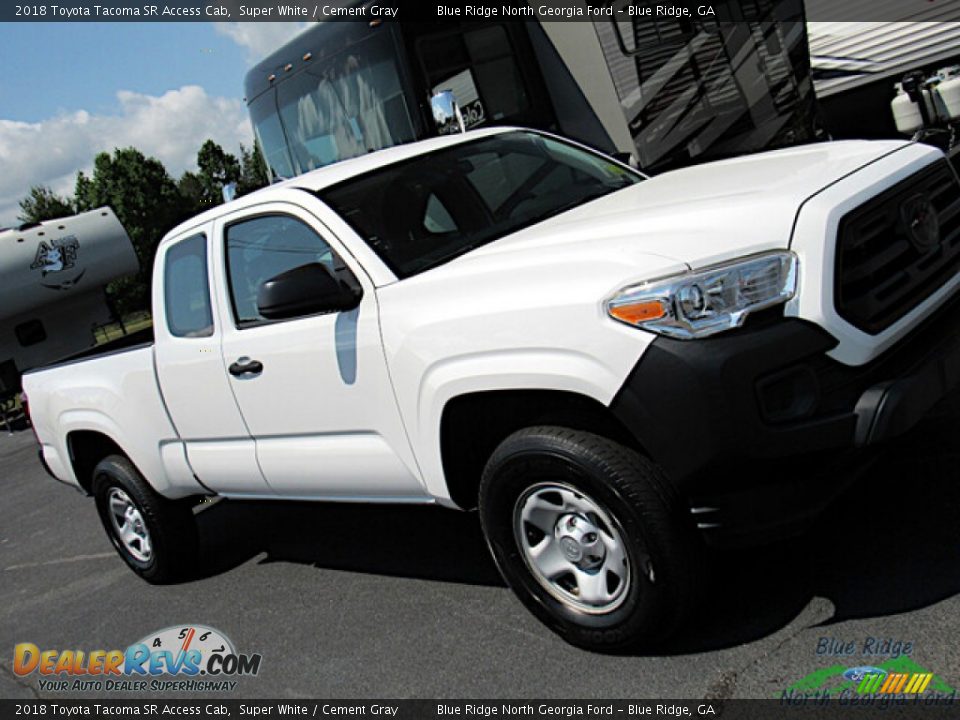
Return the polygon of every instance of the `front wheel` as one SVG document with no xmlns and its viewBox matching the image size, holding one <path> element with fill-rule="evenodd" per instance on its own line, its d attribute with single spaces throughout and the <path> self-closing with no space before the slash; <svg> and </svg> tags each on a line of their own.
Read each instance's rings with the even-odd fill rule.
<svg viewBox="0 0 960 720">
<path fill-rule="evenodd" d="M 176 582 L 190 578 L 196 567 L 198 535 L 191 504 L 188 500 L 169 500 L 156 493 L 129 460 L 121 455 L 105 457 L 94 469 L 93 493 L 100 519 L 115 549 L 132 570 L 150 583 L 161 584 Z"/>
<path fill-rule="evenodd" d="M 694 601 L 699 571 L 699 545 L 676 493 L 656 465 L 629 448 L 594 434 L 557 427 L 537 427 L 518 431 L 503 441 L 487 463 L 480 486 L 479 516 L 496 563 L 518 597 L 537 617 L 574 645 L 597 651 L 617 651 L 642 643 L 659 642 L 676 629 Z"/>
</svg>

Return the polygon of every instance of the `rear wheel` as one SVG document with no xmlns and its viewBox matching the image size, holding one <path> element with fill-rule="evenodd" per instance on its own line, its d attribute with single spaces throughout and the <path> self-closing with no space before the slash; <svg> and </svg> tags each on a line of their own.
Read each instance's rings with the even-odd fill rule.
<svg viewBox="0 0 960 720">
<path fill-rule="evenodd" d="M 557 427 L 534 427 L 514 433 L 497 448 L 485 468 L 480 489 L 480 516 L 489 545 L 502 573 L 521 601 L 540 619 L 574 645 L 598 651 L 613 651 L 664 639 L 680 625 L 695 598 L 700 559 L 699 544 L 680 499 L 657 466 L 633 450 L 594 434 Z"/>
<path fill-rule="evenodd" d="M 113 455 L 102 460 L 94 470 L 93 492 L 100 519 L 115 549 L 133 571 L 149 582 L 159 584 L 181 581 L 190 578 L 196 569 L 198 538 L 191 502 L 187 500 L 169 500 L 156 493 L 129 460 L 123 456 Z"/>
</svg>

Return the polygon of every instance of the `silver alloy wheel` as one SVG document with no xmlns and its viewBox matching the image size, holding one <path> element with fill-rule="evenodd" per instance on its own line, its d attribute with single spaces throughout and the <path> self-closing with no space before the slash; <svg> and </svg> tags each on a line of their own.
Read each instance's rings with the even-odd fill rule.
<svg viewBox="0 0 960 720">
<path fill-rule="evenodd" d="M 113 530 L 116 537 L 131 556 L 141 562 L 149 562 L 152 556 L 152 546 L 150 536 L 141 512 L 126 492 L 122 488 L 115 487 L 110 489 L 107 497 L 109 514 Z"/>
<path fill-rule="evenodd" d="M 514 534 L 529 569 L 538 582 L 555 598 L 575 610 L 591 614 L 606 614 L 616 609 L 626 599 L 631 580 L 629 551 L 616 524 L 600 505 L 581 491 L 562 483 L 541 483 L 530 488 L 517 500 L 514 513 Z"/>
</svg>

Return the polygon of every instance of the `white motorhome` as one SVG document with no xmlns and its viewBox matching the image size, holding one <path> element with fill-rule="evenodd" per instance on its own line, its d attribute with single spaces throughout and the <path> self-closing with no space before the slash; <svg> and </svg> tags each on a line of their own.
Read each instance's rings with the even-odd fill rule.
<svg viewBox="0 0 960 720">
<path fill-rule="evenodd" d="M 247 71 L 244 93 L 256 136 L 274 178 L 288 178 L 367 152 L 443 134 L 450 128 L 436 119 L 430 99 L 447 90 L 453 95 L 467 129 L 501 125 L 515 125 L 555 132 L 632 162 L 648 172 L 818 140 L 802 0 L 775 0 L 758 4 L 734 0 L 719 0 L 694 18 L 638 17 L 627 11 L 640 0 L 605 0 L 610 15 L 594 21 L 535 19 L 522 22 L 498 16 L 487 20 L 448 18 L 428 20 L 411 13 L 393 22 L 319 22 Z M 348 0 L 358 11 L 371 5 L 370 0 Z"/>
<path fill-rule="evenodd" d="M 88 348 L 95 343 L 94 328 L 115 320 L 103 290 L 109 282 L 137 272 L 139 263 L 127 233 L 111 209 L 103 207 L 70 217 L 0 231 L 0 400 L 9 403 L 20 389 L 20 376 L 24 371 Z"/>
</svg>

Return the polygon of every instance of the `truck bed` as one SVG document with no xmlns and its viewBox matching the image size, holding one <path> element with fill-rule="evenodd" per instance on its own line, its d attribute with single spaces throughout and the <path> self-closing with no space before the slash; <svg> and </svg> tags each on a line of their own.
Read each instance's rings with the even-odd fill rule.
<svg viewBox="0 0 960 720">
<path fill-rule="evenodd" d="M 24 372 L 24 376 L 45 370 L 104 356 L 152 346 L 154 339 L 153 325 L 108 342 L 97 345 L 79 352 L 59 359 L 50 363 L 32 368 Z"/>
<path fill-rule="evenodd" d="M 196 483 L 186 463 L 182 444 L 166 412 L 155 374 L 153 332 L 150 327 L 61 360 L 55 364 L 33 369 L 22 377 L 24 390 L 29 399 L 30 413 L 46 464 L 54 476 L 67 483 L 80 485 L 72 463 L 71 436 L 77 433 L 95 433 L 103 436 L 122 450 L 143 474 L 150 477 L 158 491 L 172 497 L 202 492 L 203 488 Z"/>
</svg>

